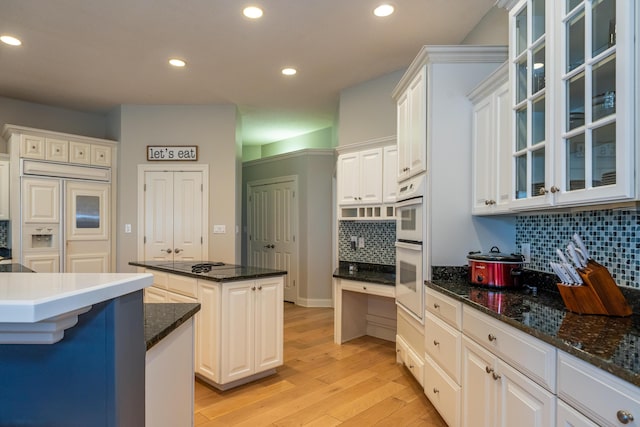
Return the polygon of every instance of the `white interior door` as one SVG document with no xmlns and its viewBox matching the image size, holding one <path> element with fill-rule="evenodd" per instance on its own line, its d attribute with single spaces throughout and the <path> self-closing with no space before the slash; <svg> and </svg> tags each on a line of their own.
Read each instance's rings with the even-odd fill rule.
<svg viewBox="0 0 640 427">
<path fill-rule="evenodd" d="M 144 256 L 145 260 L 203 260 L 203 174 L 199 171 L 145 171 L 144 209 Z"/>
<path fill-rule="evenodd" d="M 249 243 L 249 264 L 253 266 L 283 270 L 289 273 L 285 276 L 284 301 L 297 302 L 298 268 L 298 254 L 296 237 L 297 231 L 297 202 L 296 195 L 297 181 L 294 177 L 275 181 L 249 184 L 248 219 Z"/>
</svg>

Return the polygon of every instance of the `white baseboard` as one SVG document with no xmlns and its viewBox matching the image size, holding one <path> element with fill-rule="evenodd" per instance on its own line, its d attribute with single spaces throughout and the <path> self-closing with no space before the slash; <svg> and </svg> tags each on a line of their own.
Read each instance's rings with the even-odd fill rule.
<svg viewBox="0 0 640 427">
<path fill-rule="evenodd" d="M 304 307 L 322 307 L 329 308 L 333 307 L 333 299 L 314 299 L 302 298 L 298 298 L 297 304 Z"/>
</svg>

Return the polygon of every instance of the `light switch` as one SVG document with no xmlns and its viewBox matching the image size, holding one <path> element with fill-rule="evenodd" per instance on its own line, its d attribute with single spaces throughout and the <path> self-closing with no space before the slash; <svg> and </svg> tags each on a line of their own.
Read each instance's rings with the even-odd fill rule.
<svg viewBox="0 0 640 427">
<path fill-rule="evenodd" d="M 226 226 L 224 225 L 214 225 L 213 228 L 213 233 L 216 234 L 222 234 L 226 233 Z"/>
<path fill-rule="evenodd" d="M 127 233 L 131 233 L 132 231 L 132 229 L 131 224 L 125 224 L 125 231 L 123 232 Z"/>
</svg>

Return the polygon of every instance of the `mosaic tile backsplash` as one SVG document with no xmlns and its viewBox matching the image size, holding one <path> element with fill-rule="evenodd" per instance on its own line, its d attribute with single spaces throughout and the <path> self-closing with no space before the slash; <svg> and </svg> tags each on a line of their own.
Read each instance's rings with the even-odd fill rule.
<svg viewBox="0 0 640 427">
<path fill-rule="evenodd" d="M 565 248 L 572 240 L 573 233 L 579 233 L 594 260 L 607 267 L 618 285 L 636 288 L 640 288 L 640 215 L 637 209 L 628 208 L 566 213 L 528 215 L 516 217 L 516 245 L 519 249 L 522 243 L 531 243 L 531 262 L 526 268 L 550 273 L 549 261 L 558 261 L 556 248 Z"/>
<path fill-rule="evenodd" d="M 338 241 L 339 260 L 342 261 L 389 265 L 395 266 L 395 253 L 396 225 L 394 221 L 339 221 L 338 230 L 339 234 Z M 364 237 L 365 243 L 365 247 L 352 250 L 350 236 Z"/>
<path fill-rule="evenodd" d="M 0 247 L 8 247 L 8 240 L 9 222 L 7 221 L 0 221 Z"/>
</svg>

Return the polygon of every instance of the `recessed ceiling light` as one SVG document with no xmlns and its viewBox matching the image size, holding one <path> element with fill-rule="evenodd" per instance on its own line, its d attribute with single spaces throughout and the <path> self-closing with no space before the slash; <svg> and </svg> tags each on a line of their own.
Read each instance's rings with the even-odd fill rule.
<svg viewBox="0 0 640 427">
<path fill-rule="evenodd" d="M 395 10 L 393 5 L 389 4 L 382 4 L 380 5 L 374 9 L 374 14 L 379 17 L 385 17 L 391 15 L 394 11 Z"/>
<path fill-rule="evenodd" d="M 250 7 L 246 7 L 243 11 L 244 16 L 251 19 L 257 19 L 263 16 L 263 10 L 260 8 L 256 6 L 248 6 Z"/>
<path fill-rule="evenodd" d="M 169 60 L 169 64 L 175 67 L 184 67 L 186 66 L 186 62 L 183 60 L 175 58 L 173 58 Z"/>
<path fill-rule="evenodd" d="M 282 74 L 288 76 L 292 76 L 296 74 L 297 72 L 298 71 L 294 68 L 288 67 L 282 69 Z"/>
<path fill-rule="evenodd" d="M 14 37 L 7 35 L 3 35 L 1 36 L 0 37 L 0 41 L 1 41 L 8 45 L 15 46 L 19 46 L 23 43 L 20 40 Z"/>
</svg>

